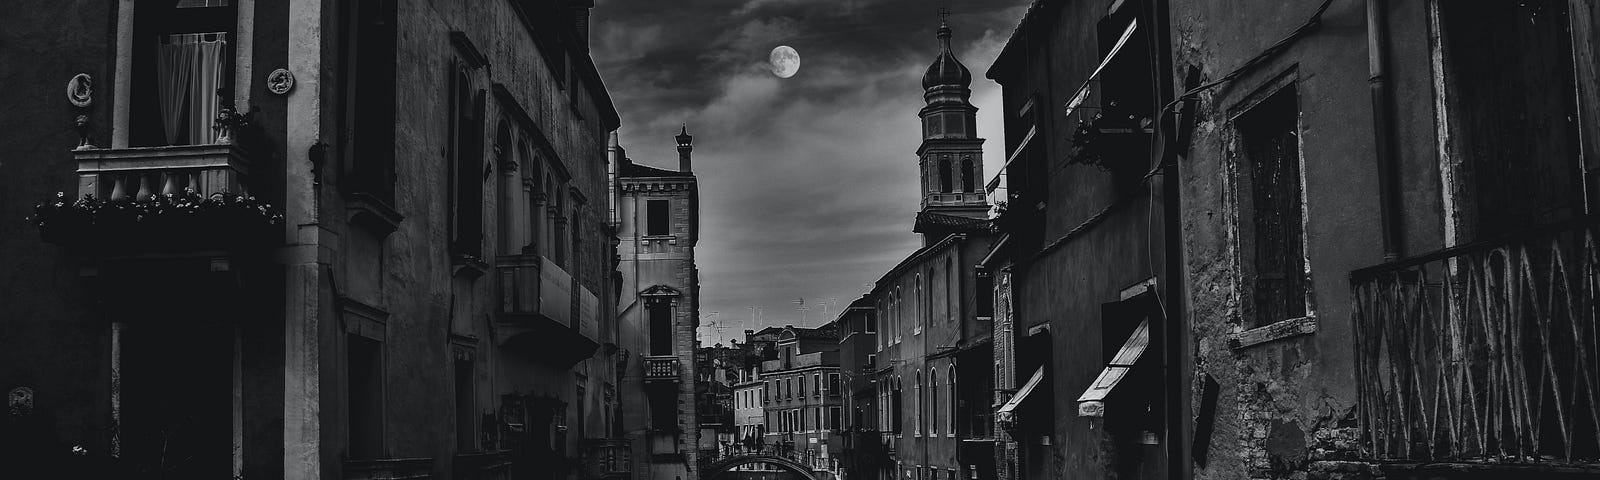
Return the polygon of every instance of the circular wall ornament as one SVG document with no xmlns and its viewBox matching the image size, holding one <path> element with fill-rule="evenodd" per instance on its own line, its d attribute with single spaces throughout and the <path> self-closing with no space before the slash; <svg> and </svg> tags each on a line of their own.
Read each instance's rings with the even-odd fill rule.
<svg viewBox="0 0 1600 480">
<path fill-rule="evenodd" d="M 293 88 L 295 81 L 291 72 L 284 68 L 280 68 L 271 72 L 267 77 L 267 87 L 269 91 L 275 94 L 282 95 L 287 93 Z"/>
<path fill-rule="evenodd" d="M 17 387 L 9 391 L 8 398 L 9 414 L 13 416 L 21 416 L 31 414 L 34 408 L 34 390 L 28 387 Z"/>
<path fill-rule="evenodd" d="M 92 78 L 87 73 L 81 73 L 74 76 L 69 82 L 67 88 L 67 96 L 70 102 L 76 107 L 85 108 L 89 107 L 92 103 Z"/>
</svg>

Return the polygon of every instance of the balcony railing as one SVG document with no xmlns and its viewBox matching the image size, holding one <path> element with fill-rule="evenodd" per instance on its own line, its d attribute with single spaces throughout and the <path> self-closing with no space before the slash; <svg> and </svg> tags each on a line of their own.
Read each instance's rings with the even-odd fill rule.
<svg viewBox="0 0 1600 480">
<path fill-rule="evenodd" d="M 1352 272 L 1362 450 L 1380 459 L 1464 461 L 1591 463 L 1600 455 L 1600 356 L 1596 327 L 1595 293 L 1600 291 L 1600 249 L 1597 245 L 1597 218 L 1584 218 L 1499 239 L 1457 247 Z"/>
<path fill-rule="evenodd" d="M 105 200 L 143 199 L 155 194 L 178 194 L 189 188 L 202 195 L 221 193 L 246 194 L 249 160 L 232 144 L 211 144 L 113 149 L 87 149 L 74 151 L 79 179 L 79 196 L 92 195 Z"/>
<path fill-rule="evenodd" d="M 540 269 L 543 258 L 536 255 L 503 255 L 496 258 L 496 271 L 499 276 L 500 312 L 505 315 L 532 315 L 540 312 Z"/>
<path fill-rule="evenodd" d="M 31 218 L 45 241 L 108 255 L 234 250 L 271 247 L 282 241 L 282 214 L 267 201 L 250 196 L 247 190 L 248 161 L 239 149 L 227 144 L 108 149 L 88 148 L 74 151 L 79 181 L 76 199 L 58 191 L 57 199 L 37 205 Z"/>
<path fill-rule="evenodd" d="M 648 356 L 644 357 L 645 381 L 679 381 L 680 377 L 680 360 L 675 356 L 666 355 L 664 356 Z"/>
<path fill-rule="evenodd" d="M 506 255 L 496 257 L 496 273 L 498 277 L 499 317 L 497 340 L 503 346 L 511 346 L 533 354 L 550 358 L 561 362 L 574 363 L 590 356 L 599 345 L 597 328 L 598 302 L 588 300 L 595 297 L 581 286 L 574 285 L 571 276 L 556 264 L 539 255 Z M 575 308 L 583 302 L 589 302 L 587 307 Z"/>
<path fill-rule="evenodd" d="M 588 468 L 589 478 L 627 478 L 631 476 L 631 470 L 633 454 L 631 441 L 618 439 L 591 440 L 586 447 L 586 453 L 584 457 Z"/>
<path fill-rule="evenodd" d="M 351 460 L 344 462 L 343 479 L 348 480 L 388 480 L 411 479 L 419 480 L 432 478 L 433 458 L 404 458 L 399 459 Z"/>
</svg>

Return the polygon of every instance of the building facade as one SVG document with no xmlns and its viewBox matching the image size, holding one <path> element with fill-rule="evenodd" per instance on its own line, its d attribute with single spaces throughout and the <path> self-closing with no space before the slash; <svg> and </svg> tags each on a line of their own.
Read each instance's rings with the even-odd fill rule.
<svg viewBox="0 0 1600 480">
<path fill-rule="evenodd" d="M 810 468 L 820 474 L 836 475 L 839 470 L 838 454 L 842 447 L 841 431 L 843 419 L 843 381 L 839 368 L 838 344 L 839 328 L 835 323 L 813 328 L 785 326 L 776 343 L 777 359 L 762 362 L 760 378 L 766 385 L 767 396 L 763 398 L 764 422 L 766 426 L 764 444 L 786 454 L 798 454 Z"/>
<path fill-rule="evenodd" d="M 874 400 L 861 405 L 874 416 L 884 467 L 871 473 L 879 478 L 951 479 L 956 478 L 987 478 L 993 458 L 988 408 L 990 385 L 990 289 L 974 267 L 990 249 L 993 237 L 987 217 L 991 208 L 982 189 L 982 139 L 976 136 L 976 108 L 970 103 L 971 72 L 957 60 L 950 45 L 952 30 L 944 24 L 936 31 L 941 50 L 921 80 L 926 105 L 919 113 L 924 138 L 917 150 L 923 208 L 917 214 L 914 231 L 922 235 L 923 245 L 876 281 L 868 297 L 873 304 L 875 321 L 872 378 L 876 388 Z M 863 461 L 874 464 L 872 452 L 861 450 Z"/>
<path fill-rule="evenodd" d="M 692 137 L 685 128 L 675 138 L 679 154 L 679 169 L 667 170 L 633 162 L 615 141 L 610 149 L 617 176 L 620 253 L 620 347 L 624 353 L 622 415 L 624 432 L 631 440 L 635 479 L 695 478 L 701 445 L 697 411 L 697 344 L 699 272 L 695 264 L 694 249 L 699 233 L 697 180 L 691 169 Z"/>
<path fill-rule="evenodd" d="M 1593 167 L 1600 96 L 1594 69 L 1599 22 L 1593 4 L 1550 1 L 1503 3 L 1333 1 L 1259 5 L 1246 11 L 1251 20 L 1189 1 L 1172 4 L 1175 62 L 1205 78 L 1231 81 L 1195 94 L 1197 124 L 1181 168 L 1185 264 L 1191 274 L 1196 395 L 1195 478 L 1279 478 L 1339 474 L 1346 478 L 1582 478 L 1600 475 L 1600 429 L 1595 428 L 1600 401 L 1586 385 L 1597 377 L 1593 288 L 1579 287 L 1594 271 Z M 1196 41 L 1219 47 L 1194 51 Z"/>
<path fill-rule="evenodd" d="M 80 446 L 112 475 L 136 478 L 501 478 L 576 478 L 603 475 L 584 449 L 611 441 L 616 384 L 609 344 L 616 343 L 613 232 L 608 213 L 605 137 L 618 126 L 617 115 L 587 53 L 587 2 L 430 4 L 377 0 L 343 2 L 242 0 L 158 2 L 125 0 L 72 6 L 86 21 L 77 57 L 41 53 L 24 63 L 54 64 L 72 95 L 37 106 L 50 115 L 79 116 L 77 141 L 40 135 L 36 175 L 5 175 L 6 182 L 66 192 L 32 212 L 42 243 L 10 235 L 2 255 L 46 278 L 61 278 L 54 296 L 7 288 L 5 303 L 39 314 L 9 319 L 4 351 L 26 353 L 60 340 L 31 323 L 70 325 L 76 347 L 46 351 L 84 363 L 7 362 L 4 376 L 30 398 L 43 441 Z M 26 32 L 64 7 L 36 5 L 4 20 L 7 32 Z"/>
<path fill-rule="evenodd" d="M 1160 112 L 1172 100 L 1165 1 L 1089 2 L 1040 1 L 1033 4 L 986 75 L 1002 85 L 1007 161 L 1004 171 L 985 187 L 1005 206 L 995 220 L 1003 236 L 1002 245 L 986 257 L 985 266 L 997 287 L 996 368 L 997 471 L 1005 478 L 1057 478 L 1076 475 L 1123 478 L 1169 478 L 1184 471 L 1185 383 L 1175 375 L 1185 367 L 1182 337 L 1169 338 L 1168 331 L 1182 332 L 1181 273 L 1175 274 L 1175 234 L 1168 209 L 1176 198 L 1166 166 L 1174 161 L 1172 119 Z"/>
<path fill-rule="evenodd" d="M 1195 2 L 1035 2 L 988 74 L 1005 89 L 1007 169 L 988 189 L 1009 202 L 997 221 L 1006 237 L 982 265 L 994 275 L 996 300 L 997 472 L 1003 477 L 1230 478 L 1583 478 L 1600 474 L 1595 398 L 1585 386 L 1595 376 L 1593 290 L 1585 288 L 1596 221 L 1590 215 L 1592 134 L 1598 102 L 1593 68 L 1597 15 L 1592 7 L 1565 2 L 1477 4 L 1327 0 L 1232 8 Z"/>
</svg>

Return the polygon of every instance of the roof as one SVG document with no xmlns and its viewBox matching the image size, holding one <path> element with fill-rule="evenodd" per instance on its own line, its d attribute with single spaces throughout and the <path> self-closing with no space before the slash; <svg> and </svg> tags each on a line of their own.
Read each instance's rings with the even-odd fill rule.
<svg viewBox="0 0 1600 480">
<path fill-rule="evenodd" d="M 619 173 L 619 177 L 693 177 L 693 172 L 683 172 L 658 168 L 627 161 L 622 163 L 621 171 Z"/>
<path fill-rule="evenodd" d="M 919 232 L 924 227 L 942 227 L 966 231 L 978 231 L 987 232 L 991 230 L 992 223 L 989 219 L 984 219 L 953 215 L 949 215 L 924 211 L 917 214 L 915 223 Z"/>
<path fill-rule="evenodd" d="M 942 45 L 942 52 L 928 68 L 922 80 L 922 86 L 926 90 L 941 86 L 970 87 L 972 76 L 969 70 L 957 60 L 950 47 L 951 29 L 945 24 L 941 24 L 938 31 L 938 37 Z"/>
<path fill-rule="evenodd" d="M 1020 41 L 1024 35 L 1023 31 L 1033 23 L 1041 21 L 1046 10 L 1053 6 L 1060 6 L 1062 2 L 1051 0 L 1034 0 L 1027 9 L 1023 17 L 1014 28 L 1010 36 L 985 74 L 986 78 L 998 80 L 997 76 L 1003 65 L 1009 63 L 1010 57 L 1021 54 L 1017 52 L 1028 42 Z"/>
</svg>

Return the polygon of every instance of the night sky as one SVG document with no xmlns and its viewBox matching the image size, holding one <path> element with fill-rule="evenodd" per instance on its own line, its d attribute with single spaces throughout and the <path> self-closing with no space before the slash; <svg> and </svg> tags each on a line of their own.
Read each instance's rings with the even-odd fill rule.
<svg viewBox="0 0 1600 480">
<path fill-rule="evenodd" d="M 916 151 L 920 141 L 917 111 L 923 104 L 920 77 L 937 55 L 938 8 L 948 6 L 956 56 L 974 73 L 973 102 L 978 108 L 978 134 L 985 139 L 985 177 L 992 177 L 1004 159 L 998 85 L 982 77 L 1031 0 L 598 0 L 593 12 L 592 54 L 622 118 L 620 140 L 634 162 L 672 169 L 678 168 L 673 137 L 684 122 L 695 137 L 694 165 L 701 191 L 701 238 L 695 253 L 702 276 L 701 321 L 725 324 L 721 338 L 742 338 L 741 330 L 769 325 L 819 325 L 870 288 L 870 284 L 921 244 L 911 225 L 920 203 Z M 778 45 L 790 45 L 801 55 L 801 67 L 794 77 L 780 80 L 768 69 L 768 53 Z M 804 321 L 794 302 L 803 296 L 809 307 Z M 707 344 L 718 340 L 710 328 L 700 329 Z M 762 307 L 760 323 L 752 323 L 750 307 Z"/>
</svg>

